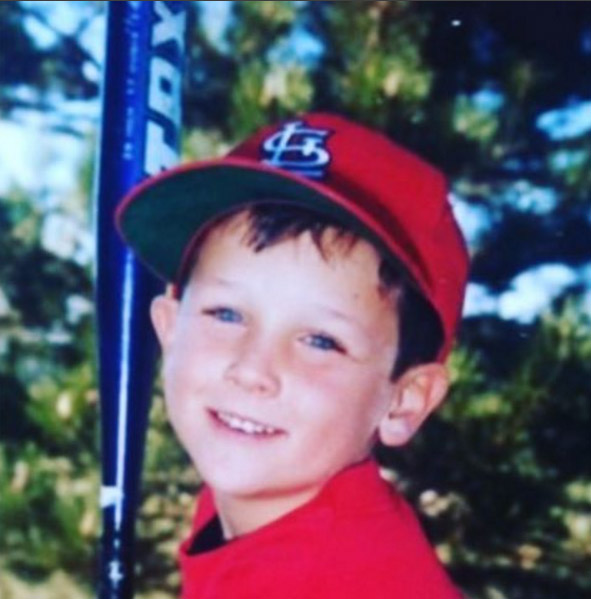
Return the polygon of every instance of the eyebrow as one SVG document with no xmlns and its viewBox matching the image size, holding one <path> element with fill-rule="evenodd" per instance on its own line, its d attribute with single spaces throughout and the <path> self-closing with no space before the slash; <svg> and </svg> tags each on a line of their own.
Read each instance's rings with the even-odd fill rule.
<svg viewBox="0 0 591 599">
<path fill-rule="evenodd" d="M 327 314 L 333 318 L 337 320 L 341 321 L 350 326 L 363 333 L 364 334 L 368 334 L 364 326 L 358 322 L 358 320 L 348 314 L 341 311 L 335 308 L 320 303 L 316 303 L 312 306 Z"/>
<path fill-rule="evenodd" d="M 202 279 L 201 284 L 211 284 L 223 287 L 230 287 L 234 288 L 240 285 L 235 282 L 215 275 L 213 276 L 207 276 Z"/>
<path fill-rule="evenodd" d="M 214 275 L 207 275 L 202 277 L 199 281 L 195 281 L 197 287 L 201 289 L 204 288 L 211 287 L 223 290 L 230 290 L 233 292 L 238 292 L 239 286 L 236 282 Z"/>
</svg>

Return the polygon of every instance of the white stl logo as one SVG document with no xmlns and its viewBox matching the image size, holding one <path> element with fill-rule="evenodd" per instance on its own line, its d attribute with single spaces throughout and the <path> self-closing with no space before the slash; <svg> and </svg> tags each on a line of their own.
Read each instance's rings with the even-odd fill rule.
<svg viewBox="0 0 591 599">
<path fill-rule="evenodd" d="M 291 171 L 312 178 L 322 178 L 325 174 L 326 167 L 330 164 L 330 155 L 324 144 L 330 131 L 317 129 L 306 126 L 302 121 L 295 121 L 286 124 L 278 131 L 263 142 L 263 149 L 265 153 L 264 163 Z"/>
</svg>

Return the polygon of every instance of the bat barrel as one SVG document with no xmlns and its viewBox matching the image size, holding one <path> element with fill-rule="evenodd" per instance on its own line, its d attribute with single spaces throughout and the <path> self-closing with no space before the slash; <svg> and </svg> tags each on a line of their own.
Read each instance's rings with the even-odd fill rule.
<svg viewBox="0 0 591 599">
<path fill-rule="evenodd" d="M 97 175 L 95 183 L 95 225 L 97 244 L 95 283 L 97 315 L 98 377 L 101 410 L 102 512 L 102 535 L 100 549 L 100 599 L 126 599 L 133 596 L 134 535 L 146 430 L 150 403 L 157 344 L 149 320 L 149 303 L 163 285 L 131 256 L 115 231 L 113 217 L 116 206 L 127 191 L 142 179 L 178 163 L 181 121 L 181 89 L 186 13 L 186 2 L 124 2 L 108 2 L 105 68 L 103 75 L 102 114 Z"/>
</svg>

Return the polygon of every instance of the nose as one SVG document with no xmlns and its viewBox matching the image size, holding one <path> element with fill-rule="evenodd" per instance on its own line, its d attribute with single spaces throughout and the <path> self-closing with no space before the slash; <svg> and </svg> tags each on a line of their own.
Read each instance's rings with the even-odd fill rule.
<svg viewBox="0 0 591 599">
<path fill-rule="evenodd" d="M 226 380 L 251 394 L 260 397 L 273 397 L 277 395 L 280 389 L 280 381 L 276 369 L 275 359 L 276 353 L 274 345 L 270 339 L 266 339 L 261 335 L 250 334 L 243 342 L 228 366 L 225 373 Z"/>
</svg>

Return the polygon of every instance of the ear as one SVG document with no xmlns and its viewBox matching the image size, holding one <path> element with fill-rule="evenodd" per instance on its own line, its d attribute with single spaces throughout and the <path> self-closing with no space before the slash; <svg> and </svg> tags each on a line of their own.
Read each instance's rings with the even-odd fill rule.
<svg viewBox="0 0 591 599">
<path fill-rule="evenodd" d="M 393 397 L 389 412 L 382 419 L 379 426 L 379 435 L 382 442 L 388 446 L 399 446 L 405 444 L 417 431 L 426 419 L 440 404 L 446 395 L 449 387 L 449 377 L 447 369 L 443 364 L 433 362 L 417 366 L 406 371 L 393 385 Z"/>
<path fill-rule="evenodd" d="M 175 325 L 179 307 L 179 301 L 167 295 L 160 295 L 155 297 L 151 304 L 150 313 L 151 318 L 156 334 L 161 346 L 162 350 L 166 351 L 171 342 Z"/>
</svg>

